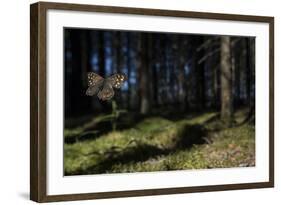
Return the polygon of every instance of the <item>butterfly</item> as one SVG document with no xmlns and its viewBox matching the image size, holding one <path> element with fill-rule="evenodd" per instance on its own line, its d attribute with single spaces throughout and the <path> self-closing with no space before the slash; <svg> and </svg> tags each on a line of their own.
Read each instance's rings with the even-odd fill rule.
<svg viewBox="0 0 281 205">
<path fill-rule="evenodd" d="M 97 95 L 99 99 L 104 101 L 106 100 L 110 100 L 114 95 L 114 89 L 112 88 L 116 88 L 119 89 L 127 79 L 127 77 L 123 74 L 114 74 L 109 77 L 105 78 L 104 78 L 97 74 L 93 72 L 89 72 L 87 76 L 88 80 L 88 88 L 86 91 L 86 95 L 91 96 L 97 94 Z"/>
</svg>

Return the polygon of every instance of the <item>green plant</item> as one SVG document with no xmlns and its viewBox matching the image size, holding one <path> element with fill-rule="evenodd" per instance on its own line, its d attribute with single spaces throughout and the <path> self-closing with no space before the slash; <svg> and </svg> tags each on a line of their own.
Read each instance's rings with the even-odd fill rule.
<svg viewBox="0 0 281 205">
<path fill-rule="evenodd" d="M 117 104 L 115 100 L 112 100 L 111 104 L 112 108 L 111 117 L 110 116 L 111 120 L 112 130 L 115 131 L 116 131 L 117 125 L 117 121 L 120 115 L 127 112 L 128 111 L 124 110 L 118 109 Z"/>
</svg>

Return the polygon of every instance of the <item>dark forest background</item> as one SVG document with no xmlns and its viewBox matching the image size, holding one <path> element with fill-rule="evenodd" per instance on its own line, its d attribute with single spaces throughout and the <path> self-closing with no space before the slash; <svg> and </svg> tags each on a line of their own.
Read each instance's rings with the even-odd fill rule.
<svg viewBox="0 0 281 205">
<path fill-rule="evenodd" d="M 236 112 L 243 110 L 243 117 L 241 123 L 250 121 L 254 124 L 255 106 L 255 37 L 250 37 L 207 35 L 126 31 L 96 30 L 66 28 L 64 32 L 64 93 L 65 135 L 70 135 L 65 139 L 65 143 L 72 143 L 79 138 L 90 140 L 94 139 L 112 131 L 120 131 L 126 128 L 131 128 L 139 122 L 153 116 L 182 119 L 189 114 L 200 114 L 208 112 L 216 113 L 215 117 L 226 127 L 234 127 L 237 123 Z M 119 91 L 115 89 L 115 95 L 111 101 L 100 101 L 97 96 L 91 97 L 85 95 L 87 87 L 87 72 L 94 72 L 106 78 L 115 73 L 123 73 L 129 78 Z M 83 171 L 69 172 L 70 174 L 84 173 Z"/>
<path fill-rule="evenodd" d="M 249 106 L 254 107 L 255 87 L 255 39 L 250 37 L 209 36 L 180 34 L 113 31 L 70 29 L 65 29 L 65 117 L 72 117 L 104 111 L 110 111 L 110 107 L 96 98 L 84 95 L 87 88 L 87 72 L 93 71 L 104 77 L 116 73 L 124 73 L 128 78 L 121 90 L 115 96 L 118 106 L 144 114 L 148 114 L 155 108 L 170 106 L 183 111 L 213 109 L 219 110 L 225 107 L 222 114 L 230 115 L 232 110 L 243 106 Z"/>
</svg>

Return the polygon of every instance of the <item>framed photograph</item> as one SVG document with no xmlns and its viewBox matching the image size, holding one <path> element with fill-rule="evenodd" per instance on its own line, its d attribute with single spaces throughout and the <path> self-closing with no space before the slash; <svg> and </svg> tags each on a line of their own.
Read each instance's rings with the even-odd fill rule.
<svg viewBox="0 0 281 205">
<path fill-rule="evenodd" d="M 40 2 L 31 5 L 30 32 L 31 91 L 30 186 L 30 198 L 36 202 L 43 202 L 184 193 L 274 187 L 274 17 L 163 10 Z"/>
</svg>

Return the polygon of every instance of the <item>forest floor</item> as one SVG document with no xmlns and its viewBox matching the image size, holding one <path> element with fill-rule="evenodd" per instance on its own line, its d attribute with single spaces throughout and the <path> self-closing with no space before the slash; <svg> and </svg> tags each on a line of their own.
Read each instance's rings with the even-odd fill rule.
<svg viewBox="0 0 281 205">
<path fill-rule="evenodd" d="M 250 123 L 242 123 L 247 115 L 246 110 L 241 110 L 235 113 L 235 123 L 231 128 L 227 127 L 220 121 L 218 113 L 212 112 L 185 116 L 179 119 L 170 119 L 166 117 L 153 116 L 144 118 L 131 127 L 120 130 L 107 132 L 96 137 L 79 140 L 69 143 L 65 143 L 64 148 L 64 165 L 65 175 L 97 174 L 104 173 L 117 173 L 158 171 L 196 169 L 217 168 L 244 167 L 255 166 L 255 127 Z M 65 130 L 65 140 L 69 136 L 80 132 L 78 128 L 74 128 Z M 90 132 L 89 136 L 96 134 Z"/>
</svg>

